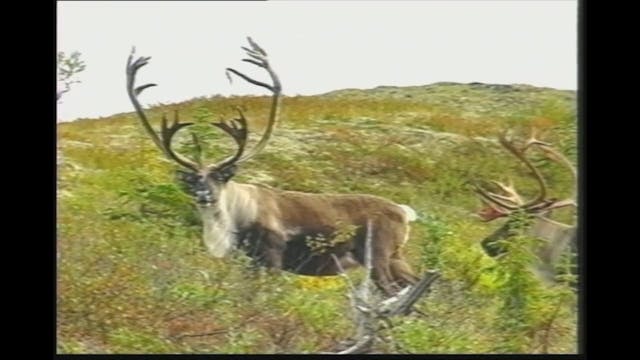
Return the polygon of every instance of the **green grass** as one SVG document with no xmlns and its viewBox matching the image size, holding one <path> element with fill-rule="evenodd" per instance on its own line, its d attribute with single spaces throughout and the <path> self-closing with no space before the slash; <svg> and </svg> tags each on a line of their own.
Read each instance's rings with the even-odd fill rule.
<svg viewBox="0 0 640 360">
<path fill-rule="evenodd" d="M 398 345 L 378 344 L 377 352 L 448 353 L 577 352 L 576 295 L 566 286 L 543 287 L 520 264 L 527 254 L 506 261 L 489 258 L 483 252 L 478 242 L 501 224 L 482 223 L 472 216 L 481 206 L 468 184 L 472 179 L 513 179 L 522 194 L 532 197 L 537 187 L 523 166 L 495 143 L 470 138 L 494 138 L 504 128 L 525 136 L 532 125 L 547 131 L 543 137 L 576 161 L 575 93 L 520 85 L 510 88 L 455 84 L 439 84 L 422 87 L 340 91 L 320 96 L 284 97 L 281 123 L 264 152 L 241 167 L 235 181 L 264 183 L 278 188 L 316 192 L 371 193 L 413 206 L 421 217 L 413 224 L 406 252 L 413 267 L 420 270 L 436 268 L 443 273 L 429 298 L 417 306 L 430 316 L 395 319 L 395 327 L 388 331 Z M 57 341 L 59 353 L 311 353 L 327 351 L 354 333 L 346 286 L 340 277 L 316 278 L 252 270 L 243 254 L 225 260 L 208 257 L 201 243 L 200 220 L 189 198 L 174 181 L 173 164 L 165 160 L 144 133 L 132 112 L 98 120 L 87 119 L 58 125 L 58 264 Z M 233 116 L 232 105 L 246 105 L 254 143 L 262 130 L 269 99 L 265 97 L 197 98 L 185 103 L 151 107 L 150 119 L 180 108 L 182 119 L 194 118 L 199 123 L 218 120 L 218 115 Z M 554 197 L 567 197 L 572 191 L 571 179 L 564 168 L 537 158 Z M 206 130 L 207 157 L 216 160 L 228 155 L 234 143 L 215 132 Z M 569 222 L 574 215 L 564 212 L 558 218 Z M 349 273 L 355 280 L 363 275 L 360 270 Z M 184 135 L 182 149 L 189 150 Z"/>
</svg>

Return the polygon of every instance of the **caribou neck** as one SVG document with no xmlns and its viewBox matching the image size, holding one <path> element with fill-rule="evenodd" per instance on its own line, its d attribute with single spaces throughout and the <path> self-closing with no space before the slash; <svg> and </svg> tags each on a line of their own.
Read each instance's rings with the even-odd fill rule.
<svg viewBox="0 0 640 360">
<path fill-rule="evenodd" d="M 211 255 L 215 257 L 223 257 L 229 254 L 230 251 L 237 246 L 238 240 L 238 234 L 250 226 L 256 221 L 257 211 L 257 203 L 253 193 L 254 185 L 242 184 L 229 181 L 220 190 L 218 201 L 213 205 L 206 207 L 198 207 L 202 218 L 203 226 L 203 237 L 206 247 Z"/>
</svg>

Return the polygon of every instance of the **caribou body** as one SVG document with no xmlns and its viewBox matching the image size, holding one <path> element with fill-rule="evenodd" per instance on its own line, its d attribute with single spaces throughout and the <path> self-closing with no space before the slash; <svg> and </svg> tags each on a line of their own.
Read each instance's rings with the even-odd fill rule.
<svg viewBox="0 0 640 360">
<path fill-rule="evenodd" d="M 159 136 L 152 128 L 137 98 L 140 92 L 156 84 L 134 86 L 137 70 L 148 63 L 150 57 L 141 57 L 133 61 L 133 51 L 127 62 L 127 87 L 129 96 L 144 128 L 163 153 L 187 171 L 179 171 L 179 178 L 191 189 L 202 217 L 205 246 L 213 257 L 225 257 L 235 248 L 243 249 L 257 264 L 305 275 L 337 275 L 343 269 L 364 265 L 366 228 L 371 223 L 373 277 L 376 285 L 388 295 L 394 295 L 404 287 L 415 283 L 419 280 L 402 255 L 402 248 L 409 238 L 409 222 L 417 217 L 411 208 L 377 196 L 360 194 L 321 194 L 282 190 L 263 185 L 239 183 L 231 180 L 240 164 L 252 158 L 266 146 L 277 121 L 280 106 L 281 86 L 279 79 L 269 63 L 266 52 L 249 38 L 249 47 L 243 47 L 248 56 L 244 61 L 265 69 L 271 80 L 271 84 L 255 80 L 231 68 L 227 68 L 227 76 L 235 75 L 255 85 L 268 89 L 272 94 L 268 123 L 260 140 L 251 150 L 246 151 L 248 131 L 247 121 L 242 110 L 237 108 L 238 118 L 211 124 L 233 138 L 238 147 L 235 154 L 215 164 L 204 166 L 177 153 L 171 148 L 172 138 L 179 130 L 193 123 L 179 123 L 177 111 L 171 124 L 163 117 Z M 353 230 L 348 236 L 338 236 L 345 226 Z"/>
<path fill-rule="evenodd" d="M 525 229 L 525 235 L 542 240 L 534 250 L 537 260 L 531 267 L 539 278 L 548 283 L 554 282 L 556 274 L 555 268 L 562 255 L 568 251 L 577 252 L 577 228 L 575 224 L 566 224 L 553 220 L 549 217 L 552 210 L 567 207 L 577 207 L 575 199 L 575 189 L 577 177 L 576 170 L 567 158 L 548 144 L 539 140 L 533 135 L 520 147 L 516 146 L 513 141 L 507 140 L 504 135 L 500 136 L 499 141 L 508 151 L 524 163 L 531 172 L 539 185 L 539 193 L 537 197 L 529 201 L 525 201 L 518 193 L 512 184 L 507 185 L 493 180 L 494 185 L 499 188 L 501 194 L 490 192 L 476 184 L 476 191 L 487 206 L 477 214 L 485 221 L 492 221 L 499 218 L 508 217 L 517 211 L 523 211 L 532 217 L 532 222 Z M 565 165 L 571 172 L 574 183 L 574 194 L 569 198 L 560 200 L 556 199 L 547 199 L 547 186 L 544 179 L 538 169 L 524 156 L 527 150 L 534 147 L 540 149 L 549 157 Z M 505 223 L 491 234 L 482 240 L 481 245 L 485 252 L 490 256 L 495 257 L 505 253 L 504 241 L 508 241 L 513 234 L 514 228 L 521 226 L 515 218 L 509 218 Z"/>
</svg>

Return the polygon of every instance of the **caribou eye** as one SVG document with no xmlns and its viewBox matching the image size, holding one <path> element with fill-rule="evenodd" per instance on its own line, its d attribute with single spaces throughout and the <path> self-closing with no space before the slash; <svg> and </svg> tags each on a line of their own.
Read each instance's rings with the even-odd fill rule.
<svg viewBox="0 0 640 360">
<path fill-rule="evenodd" d="M 177 177 L 182 181 L 191 184 L 197 182 L 198 178 L 196 174 L 179 170 L 177 170 L 176 173 Z"/>
</svg>

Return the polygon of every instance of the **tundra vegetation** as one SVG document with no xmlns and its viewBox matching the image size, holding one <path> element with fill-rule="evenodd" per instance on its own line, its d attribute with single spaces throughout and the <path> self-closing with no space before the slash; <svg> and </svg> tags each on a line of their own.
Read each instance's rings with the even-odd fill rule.
<svg viewBox="0 0 640 360">
<path fill-rule="evenodd" d="M 406 258 L 419 275 L 433 268 L 441 273 L 427 297 L 416 304 L 419 313 L 396 318 L 372 351 L 382 353 L 577 353 L 578 313 L 571 254 L 566 254 L 558 264 L 556 283 L 541 282 L 529 267 L 535 256 L 530 247 L 537 241 L 526 230 L 532 219 L 519 211 L 509 217 L 514 224 L 507 252 L 494 258 L 484 252 L 480 242 L 508 219 L 483 222 L 475 215 L 482 206 L 471 184 L 478 179 L 513 180 L 520 194 L 531 199 L 539 188 L 528 169 L 501 148 L 496 136 L 505 130 L 525 138 L 532 126 L 539 130 L 539 136 L 576 164 L 576 92 L 517 85 L 439 83 L 425 86 L 342 90 L 316 96 L 284 96 L 279 123 L 267 148 L 238 171 L 237 181 L 262 183 L 281 189 L 315 192 L 375 194 L 412 207 L 418 215 L 405 248 Z M 191 198 L 175 179 L 175 164 L 163 158 L 140 125 L 134 111 L 99 119 L 85 119 L 58 124 L 57 257 L 57 352 L 62 353 L 314 353 L 330 351 L 354 332 L 353 312 L 348 298 L 349 286 L 343 276 L 313 277 L 283 273 L 275 274 L 253 267 L 242 253 L 223 259 L 211 258 L 203 247 L 201 221 Z M 162 114 L 179 109 L 181 118 L 197 122 L 190 130 L 198 133 L 205 159 L 234 152 L 234 141 L 208 123 L 235 115 L 234 106 L 242 106 L 250 122 L 250 141 L 256 141 L 265 122 L 270 96 L 226 97 L 214 95 L 180 103 L 145 105 L 151 123 L 157 130 Z M 541 155 L 532 155 L 532 162 L 544 174 L 550 198 L 568 198 L 574 191 L 574 180 L 564 166 Z M 551 219 L 574 224 L 575 208 L 554 210 Z M 188 130 L 175 143 L 182 153 L 195 152 Z M 356 283 L 365 276 L 362 268 L 346 273 Z M 345 227 L 332 241 L 341 241 L 354 230 Z"/>
</svg>

